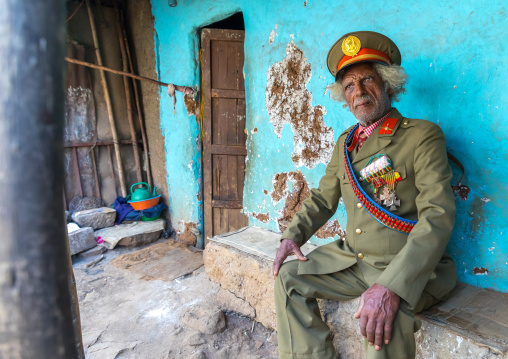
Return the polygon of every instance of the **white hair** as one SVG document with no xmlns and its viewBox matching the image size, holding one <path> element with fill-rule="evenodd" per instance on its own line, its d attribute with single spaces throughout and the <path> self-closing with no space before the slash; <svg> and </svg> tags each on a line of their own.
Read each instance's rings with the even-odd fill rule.
<svg viewBox="0 0 508 359">
<path fill-rule="evenodd" d="M 375 71 L 379 74 L 385 85 L 385 91 L 393 90 L 391 94 L 389 94 L 391 101 L 399 101 L 398 95 L 406 93 L 404 86 L 407 82 L 408 76 L 405 71 L 401 66 L 395 65 L 386 66 L 375 62 L 373 65 Z M 330 93 L 330 97 L 339 102 L 346 102 L 344 90 L 342 87 L 342 77 L 345 71 L 341 71 L 338 75 L 335 82 L 327 86 L 327 89 Z"/>
</svg>

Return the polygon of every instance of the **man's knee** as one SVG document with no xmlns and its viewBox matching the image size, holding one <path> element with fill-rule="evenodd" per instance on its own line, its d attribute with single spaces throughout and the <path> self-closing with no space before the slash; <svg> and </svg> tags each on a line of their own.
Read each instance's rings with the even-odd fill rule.
<svg viewBox="0 0 508 359">
<path fill-rule="evenodd" d="M 279 286 L 283 291 L 287 287 L 288 281 L 292 278 L 298 276 L 298 260 L 293 260 L 285 263 L 280 267 L 279 272 L 275 280 L 275 284 L 276 290 Z"/>
</svg>

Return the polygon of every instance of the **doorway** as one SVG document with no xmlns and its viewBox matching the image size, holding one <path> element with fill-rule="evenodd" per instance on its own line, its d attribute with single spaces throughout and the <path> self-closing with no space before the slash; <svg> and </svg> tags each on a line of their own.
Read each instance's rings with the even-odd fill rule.
<svg viewBox="0 0 508 359">
<path fill-rule="evenodd" d="M 247 154 L 245 126 L 246 116 L 243 67 L 244 61 L 244 30 L 227 28 L 243 26 L 243 16 L 238 13 L 229 18 L 203 29 L 201 36 L 203 108 L 203 165 L 204 219 L 205 245 L 208 238 L 244 227 L 248 224 L 248 217 L 242 213 L 245 170 L 245 159 Z"/>
</svg>

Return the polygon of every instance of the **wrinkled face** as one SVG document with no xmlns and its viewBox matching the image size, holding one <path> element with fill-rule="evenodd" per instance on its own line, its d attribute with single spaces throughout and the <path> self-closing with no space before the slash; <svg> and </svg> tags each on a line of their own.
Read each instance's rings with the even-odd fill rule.
<svg viewBox="0 0 508 359">
<path fill-rule="evenodd" d="M 362 126 L 366 127 L 379 119 L 389 112 L 391 108 L 391 101 L 389 95 L 392 90 L 386 91 L 385 89 L 384 82 L 371 63 L 360 63 L 347 68 L 344 73 L 341 84 L 345 94 L 346 102 L 350 110 Z"/>
</svg>

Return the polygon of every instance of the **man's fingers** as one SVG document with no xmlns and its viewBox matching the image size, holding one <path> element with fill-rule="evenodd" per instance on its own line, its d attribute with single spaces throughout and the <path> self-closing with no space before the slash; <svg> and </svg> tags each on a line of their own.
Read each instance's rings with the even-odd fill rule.
<svg viewBox="0 0 508 359">
<path fill-rule="evenodd" d="M 275 278 L 278 274 L 281 264 L 281 261 L 276 258 L 274 262 L 272 268 L 273 276 L 274 280 Z"/>
<path fill-rule="evenodd" d="M 384 342 L 385 344 L 389 344 L 391 337 L 393 325 L 393 319 L 395 318 L 388 318 L 385 323 L 384 326 Z"/>
<path fill-rule="evenodd" d="M 295 252 L 294 254 L 296 255 L 299 260 L 306 261 L 309 259 L 303 254 L 299 248 L 296 248 L 294 252 Z"/>
<path fill-rule="evenodd" d="M 366 326 L 367 341 L 372 345 L 375 341 L 376 327 L 376 322 L 375 318 L 369 318 L 369 320 Z"/>
<path fill-rule="evenodd" d="M 360 327 L 360 331 L 363 337 L 367 337 L 367 329 L 368 319 L 367 315 L 363 314 L 365 315 L 360 316 L 359 327 Z"/>
<path fill-rule="evenodd" d="M 360 298 L 360 301 L 357 309 L 355 313 L 354 318 L 358 319 L 359 317 L 360 319 L 361 312 L 363 308 L 364 304 L 363 294 Z"/>
<path fill-rule="evenodd" d="M 380 350 L 382 348 L 383 344 L 383 340 L 384 328 L 385 328 L 384 323 L 380 322 L 378 322 L 376 326 L 375 333 L 375 341 L 374 339 L 375 348 L 376 350 Z"/>
</svg>

